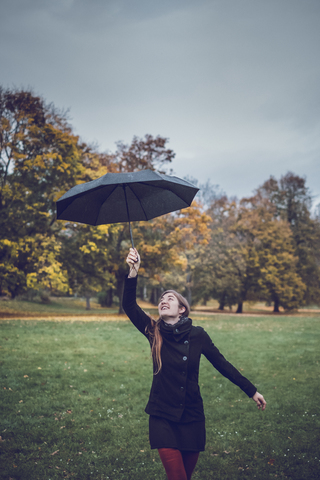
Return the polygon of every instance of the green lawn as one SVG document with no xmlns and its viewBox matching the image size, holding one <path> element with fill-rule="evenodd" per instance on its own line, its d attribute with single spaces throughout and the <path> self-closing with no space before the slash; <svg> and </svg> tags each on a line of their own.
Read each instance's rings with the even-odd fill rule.
<svg viewBox="0 0 320 480">
<path fill-rule="evenodd" d="M 156 451 L 151 451 L 148 442 L 148 417 L 144 412 L 152 377 L 148 342 L 128 321 L 94 322 L 72 322 L 3 320 L 0 324 L 1 387 L 0 394 L 1 423 L 0 428 L 0 479 L 51 480 L 64 478 L 85 479 L 165 480 L 165 475 Z M 202 360 L 200 382 L 206 413 L 207 441 L 206 451 L 201 455 L 193 478 L 198 480 L 263 479 L 271 478 L 316 479 L 320 478 L 319 427 L 320 410 L 319 406 L 320 388 L 319 347 L 320 317 L 282 316 L 278 317 L 268 316 L 259 317 L 216 315 L 206 317 L 194 316 L 194 323 L 204 327 L 225 356 L 243 372 L 266 398 L 268 404 L 265 412 L 259 412 L 252 400 L 214 370 L 206 359 Z"/>
</svg>

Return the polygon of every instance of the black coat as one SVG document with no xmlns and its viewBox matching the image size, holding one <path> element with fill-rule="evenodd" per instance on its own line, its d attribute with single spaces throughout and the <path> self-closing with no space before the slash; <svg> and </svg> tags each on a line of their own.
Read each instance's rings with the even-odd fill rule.
<svg viewBox="0 0 320 480">
<path fill-rule="evenodd" d="M 148 414 L 162 417 L 172 421 L 179 422 L 202 421 L 204 417 L 203 404 L 198 383 L 199 367 L 201 354 L 203 354 L 219 372 L 239 387 L 251 398 L 257 390 L 253 384 L 247 379 L 232 365 L 228 362 L 214 345 L 206 331 L 201 326 L 193 326 L 191 319 L 185 317 L 172 327 L 161 320 L 160 329 L 163 339 L 163 343 L 161 351 L 162 369 L 158 374 L 154 375 L 148 403 L 145 410 Z M 150 340 L 145 331 L 146 326 L 150 324 L 150 317 L 136 304 L 136 292 L 137 278 L 126 278 L 123 299 L 123 307 L 129 318 L 136 328 Z"/>
</svg>

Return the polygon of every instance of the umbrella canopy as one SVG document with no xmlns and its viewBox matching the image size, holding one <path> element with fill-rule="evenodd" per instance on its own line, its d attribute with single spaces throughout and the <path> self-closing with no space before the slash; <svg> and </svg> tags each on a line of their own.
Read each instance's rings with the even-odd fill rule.
<svg viewBox="0 0 320 480">
<path fill-rule="evenodd" d="M 190 183 L 177 177 L 160 174 L 151 170 L 145 170 L 131 173 L 108 173 L 98 179 L 82 184 L 77 185 L 64 194 L 57 202 L 57 219 L 72 221 L 92 225 L 96 225 L 125 222 L 147 220 L 190 206 L 193 199 L 199 189 Z"/>
</svg>

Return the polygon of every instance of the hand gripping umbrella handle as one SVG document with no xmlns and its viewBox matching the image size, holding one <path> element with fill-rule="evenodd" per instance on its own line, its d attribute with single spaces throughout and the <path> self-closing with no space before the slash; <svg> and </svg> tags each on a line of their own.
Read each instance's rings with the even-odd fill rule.
<svg viewBox="0 0 320 480">
<path fill-rule="evenodd" d="M 127 184 L 124 184 L 123 187 L 125 199 L 127 212 L 128 219 L 129 225 L 130 234 L 131 240 L 132 248 L 135 248 L 134 245 L 132 232 L 130 220 L 128 204 L 127 200 L 126 189 Z"/>
</svg>

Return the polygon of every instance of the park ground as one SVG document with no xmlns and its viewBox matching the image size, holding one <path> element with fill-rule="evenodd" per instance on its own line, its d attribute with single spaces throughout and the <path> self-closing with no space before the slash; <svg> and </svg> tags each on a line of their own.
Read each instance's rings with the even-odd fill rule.
<svg viewBox="0 0 320 480">
<path fill-rule="evenodd" d="M 85 479 L 165 480 L 165 475 L 156 451 L 150 450 L 148 439 L 148 417 L 144 412 L 152 379 L 152 372 L 148 343 L 124 316 L 118 316 L 115 310 L 101 310 L 95 303 L 92 312 L 85 312 L 79 299 L 78 304 L 34 305 L 15 306 L 12 302 L 1 302 L 0 339 L 0 478 L 8 480 L 52 480 L 64 478 Z M 194 324 L 204 327 L 223 354 L 246 376 L 254 383 L 267 400 L 267 409 L 263 412 L 258 411 L 254 402 L 217 372 L 204 357 L 201 361 L 199 381 L 206 414 L 207 444 L 194 473 L 194 480 L 212 480 L 285 478 L 299 480 L 320 478 L 319 429 L 320 364 L 319 359 L 320 315 L 315 307 L 311 312 L 273 315 L 269 312 L 257 312 L 257 305 L 243 315 L 210 313 L 210 304 L 206 310 L 192 315 Z"/>
</svg>

